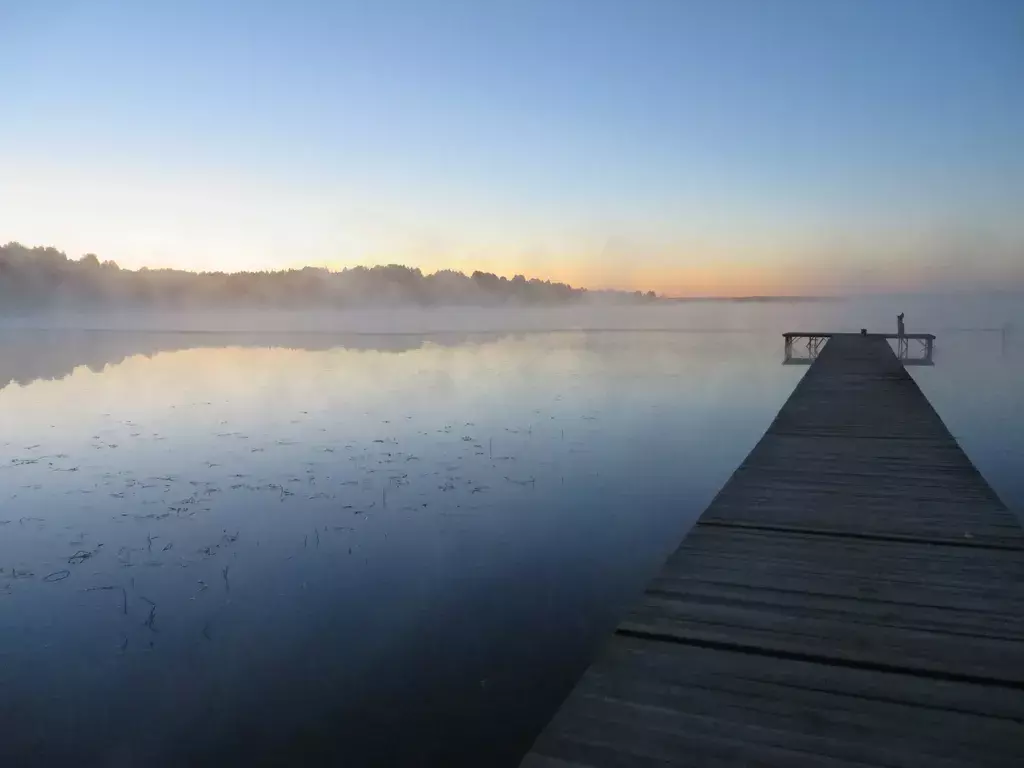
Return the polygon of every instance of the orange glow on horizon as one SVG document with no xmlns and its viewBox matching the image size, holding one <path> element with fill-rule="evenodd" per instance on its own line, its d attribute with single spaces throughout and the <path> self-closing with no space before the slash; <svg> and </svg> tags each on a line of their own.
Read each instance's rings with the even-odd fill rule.
<svg viewBox="0 0 1024 768">
<path fill-rule="evenodd" d="M 786 269 L 759 265 L 717 264 L 630 268 L 626 270 L 612 266 L 602 268 L 586 263 L 561 263 L 530 269 L 520 265 L 510 268 L 483 263 L 478 266 L 417 264 L 396 258 L 380 260 L 377 264 L 403 264 L 412 268 L 420 268 L 425 275 L 450 268 L 468 275 L 476 270 L 493 273 L 509 279 L 520 274 L 526 277 L 565 283 L 573 287 L 596 291 L 604 290 L 656 292 L 659 296 L 677 298 L 698 298 L 805 295 L 814 292 L 814 287 L 805 283 L 787 279 Z M 321 266 L 338 271 L 360 265 L 328 262 Z M 373 263 L 366 263 L 361 266 L 372 267 Z"/>
<path fill-rule="evenodd" d="M 617 275 L 612 271 L 606 275 L 598 275 L 584 267 L 574 270 L 565 270 L 563 280 L 573 285 L 593 290 L 607 289 L 633 291 L 654 291 L 660 296 L 688 298 L 789 295 L 800 291 L 796 285 L 787 285 L 775 271 L 762 268 L 727 266 L 711 264 L 703 266 L 674 266 L 632 269 L 627 276 Z"/>
</svg>

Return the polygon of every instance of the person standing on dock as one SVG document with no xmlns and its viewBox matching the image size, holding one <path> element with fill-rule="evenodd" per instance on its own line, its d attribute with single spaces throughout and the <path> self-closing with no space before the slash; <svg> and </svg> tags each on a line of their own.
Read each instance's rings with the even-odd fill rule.
<svg viewBox="0 0 1024 768">
<path fill-rule="evenodd" d="M 905 334 L 904 313 L 901 312 L 897 317 L 898 329 L 898 336 L 901 340 Z"/>
</svg>

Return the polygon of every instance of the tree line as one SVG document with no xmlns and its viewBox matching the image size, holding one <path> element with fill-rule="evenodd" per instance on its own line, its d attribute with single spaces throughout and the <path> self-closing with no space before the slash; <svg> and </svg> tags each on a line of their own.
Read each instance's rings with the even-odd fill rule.
<svg viewBox="0 0 1024 768">
<path fill-rule="evenodd" d="M 350 268 L 338 271 L 312 267 L 276 271 L 238 272 L 195 272 L 173 269 L 124 269 L 91 253 L 74 261 L 53 247 L 29 247 L 13 242 L 0 247 L 0 312 L 65 307 L 87 308 L 91 307 L 279 307 L 283 308 L 384 306 L 393 305 L 548 305 L 570 303 L 590 297 L 606 297 L 634 301 L 654 301 L 655 292 L 592 292 L 563 283 L 515 275 L 512 279 L 477 270 L 468 276 L 452 269 L 425 275 L 420 269 L 397 265 Z"/>
</svg>

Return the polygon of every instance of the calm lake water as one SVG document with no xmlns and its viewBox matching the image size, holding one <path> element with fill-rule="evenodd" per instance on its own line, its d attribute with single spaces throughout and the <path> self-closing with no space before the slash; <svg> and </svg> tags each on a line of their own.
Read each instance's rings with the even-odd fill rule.
<svg viewBox="0 0 1024 768">
<path fill-rule="evenodd" d="M 340 332 L 215 333 L 37 330 L 0 330 L 0 567 L 0 760 L 1 764 L 160 765 L 244 763 L 370 765 L 515 765 L 617 619 L 767 427 L 805 369 L 782 366 L 782 330 L 886 328 L 898 310 L 908 311 L 908 329 L 937 332 L 936 367 L 911 370 L 956 437 L 1005 501 L 1019 512 L 1024 504 L 1024 319 L 1015 301 L 957 303 L 879 300 L 825 305 L 700 305 L 605 315 L 431 318 L 436 325 L 488 328 L 483 333 L 352 335 Z M 1014 332 L 977 331 L 1009 322 Z"/>
</svg>

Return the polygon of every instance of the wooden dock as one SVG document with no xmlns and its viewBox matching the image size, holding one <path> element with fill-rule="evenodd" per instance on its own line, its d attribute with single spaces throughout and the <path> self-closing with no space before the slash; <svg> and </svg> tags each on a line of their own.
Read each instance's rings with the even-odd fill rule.
<svg viewBox="0 0 1024 768">
<path fill-rule="evenodd" d="M 756 447 L 732 476 L 617 629 L 523 761 L 522 768 L 697 766 L 966 766 L 1024 766 L 1024 532 L 966 456 L 882 336 L 832 335 Z"/>
</svg>

